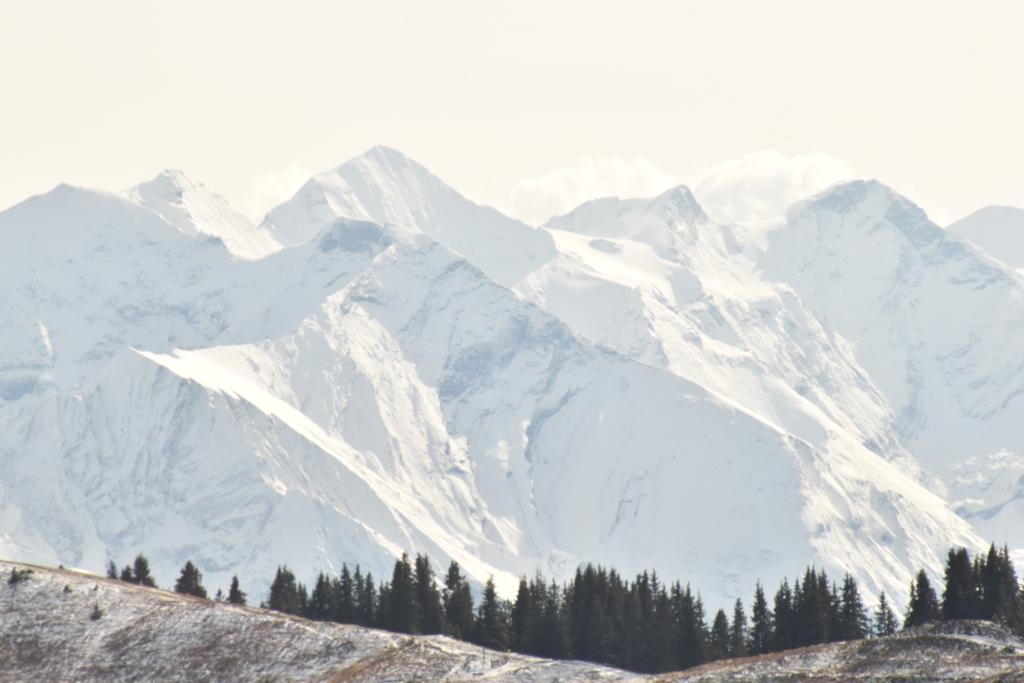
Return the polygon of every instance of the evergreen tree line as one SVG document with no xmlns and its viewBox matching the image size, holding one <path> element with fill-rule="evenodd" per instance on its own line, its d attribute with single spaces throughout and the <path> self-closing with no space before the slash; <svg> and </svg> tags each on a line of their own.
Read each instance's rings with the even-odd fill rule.
<svg viewBox="0 0 1024 683">
<path fill-rule="evenodd" d="M 926 573 L 922 569 L 911 582 L 909 599 L 904 625 L 911 627 L 934 621 L 960 619 L 981 619 L 1002 623 L 1018 633 L 1024 633 L 1024 597 L 1006 546 L 997 550 L 993 543 L 986 554 L 979 554 L 972 560 L 967 550 L 962 548 L 949 550 L 944 573 L 944 586 L 940 601 Z"/>
<path fill-rule="evenodd" d="M 758 654 L 811 645 L 893 634 L 901 627 L 885 593 L 880 594 L 876 607 L 868 612 L 855 579 L 848 574 L 837 583 L 823 571 L 809 566 L 799 578 L 783 579 L 770 600 L 759 581 L 755 586 L 749 617 L 742 601 L 737 599 L 730 613 L 720 608 L 708 622 L 701 596 L 688 585 L 663 583 L 654 572 L 642 572 L 631 581 L 623 579 L 616 570 L 586 565 L 561 587 L 538 574 L 531 579 L 521 578 L 514 601 L 499 599 L 492 578 L 485 584 L 479 605 L 475 605 L 468 580 L 454 560 L 440 582 L 427 555 L 419 554 L 412 560 L 405 554 L 395 562 L 390 580 L 375 581 L 372 575 L 346 565 L 334 576 L 321 572 L 309 591 L 286 566 L 278 567 L 264 607 L 317 620 L 354 624 L 413 634 L 443 634 L 491 648 L 547 657 L 579 659 L 642 672 L 661 672 L 688 668 L 708 661 Z M 1005 545 L 1000 551 L 994 547 L 972 559 L 966 549 L 951 549 L 948 553 L 941 601 L 923 569 L 913 578 L 903 628 L 949 619 L 982 619 L 1002 622 L 1018 632 L 1024 632 L 1024 597 Z M 178 592 L 207 598 L 199 569 L 189 560 L 182 569 L 174 589 Z M 119 573 L 111 562 L 107 575 L 143 585 L 154 585 L 145 558 L 141 556 Z M 226 600 L 245 605 L 246 597 L 234 576 Z"/>
<path fill-rule="evenodd" d="M 708 624 L 702 599 L 687 585 L 663 583 L 654 572 L 645 572 L 628 582 L 614 570 L 590 565 L 579 569 L 567 584 L 560 586 L 539 574 L 530 580 L 521 579 L 514 601 L 499 599 L 492 579 L 485 584 L 480 604 L 475 606 L 468 581 L 457 562 L 452 562 L 442 582 L 437 581 L 427 555 L 397 559 L 390 579 L 377 583 L 357 566 L 353 572 L 344 564 L 337 577 L 319 573 L 310 592 L 285 565 L 277 569 L 266 607 L 314 619 L 351 623 L 413 634 L 445 634 L 487 647 L 552 658 L 575 658 L 642 672 L 659 672 L 687 668 L 708 661 L 897 631 L 897 619 L 883 596 L 874 618 L 869 617 L 854 578 L 846 575 L 840 585 L 830 582 L 825 572 L 809 568 L 802 579 L 783 581 L 771 607 L 758 583 L 749 621 L 742 601 L 737 600 L 730 614 L 720 609 Z"/>
<path fill-rule="evenodd" d="M 131 565 L 125 565 L 119 573 L 114 562 L 110 561 L 107 568 L 107 577 L 139 585 L 150 587 L 157 587 L 151 573 L 148 560 L 144 555 L 138 554 Z M 189 559 L 182 568 L 173 590 L 178 593 L 208 599 L 208 594 L 202 583 L 202 573 Z M 246 592 L 241 591 L 238 576 L 233 576 L 226 599 L 219 588 L 214 599 L 225 602 L 244 606 L 247 602 Z"/>
</svg>

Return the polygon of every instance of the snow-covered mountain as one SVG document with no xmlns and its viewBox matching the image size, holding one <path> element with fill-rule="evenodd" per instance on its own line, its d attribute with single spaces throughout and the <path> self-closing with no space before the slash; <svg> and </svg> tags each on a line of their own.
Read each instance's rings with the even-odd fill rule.
<svg viewBox="0 0 1024 683">
<path fill-rule="evenodd" d="M 439 564 L 455 558 L 477 582 L 492 574 L 507 593 L 518 575 L 540 569 L 559 578 L 586 560 L 692 581 L 714 606 L 749 593 L 756 577 L 770 584 L 811 562 L 858 576 L 867 591 L 902 595 L 915 568 L 937 569 L 946 546 L 982 544 L 978 531 L 1024 545 L 1009 526 L 1016 512 L 1015 376 L 1013 337 L 1021 284 L 1009 269 L 931 226 L 917 209 L 879 184 L 844 184 L 793 210 L 786 225 L 772 230 L 718 225 L 682 186 L 651 199 L 598 199 L 538 230 L 477 205 L 395 150 L 377 148 L 311 180 L 256 228 L 237 218 L 221 199 L 174 171 L 119 196 L 64 186 L 0 213 L 0 464 L 0 555 L 94 568 L 144 550 L 164 583 L 190 557 L 215 584 L 237 572 L 259 587 L 283 561 L 303 575 L 357 561 L 380 574 L 402 550 L 428 552 Z M 911 356 L 920 375 L 891 370 Z"/>
<path fill-rule="evenodd" d="M 1024 401 L 1020 400 L 1024 383 L 1024 282 L 1013 269 L 932 223 L 921 209 L 877 182 L 851 182 L 792 208 L 785 227 L 772 234 L 762 260 L 765 276 L 791 285 L 822 325 L 844 338 L 893 411 L 896 434 L 926 471 L 941 481 L 935 488 L 985 536 L 1024 547 L 1024 478 Z"/>
<path fill-rule="evenodd" d="M 988 206 L 978 210 L 948 226 L 947 230 L 952 233 L 972 242 L 993 256 L 1016 269 L 1024 269 L 1024 209 L 1005 206 Z"/>
<path fill-rule="evenodd" d="M 187 234 L 205 234 L 220 238 L 231 253 L 241 258 L 257 259 L 277 251 L 281 245 L 262 227 L 253 226 L 248 219 L 232 210 L 224 198 L 207 190 L 203 185 L 193 182 L 180 170 L 165 170 L 152 180 L 140 184 L 126 191 L 125 195 L 154 212 Z"/>
</svg>

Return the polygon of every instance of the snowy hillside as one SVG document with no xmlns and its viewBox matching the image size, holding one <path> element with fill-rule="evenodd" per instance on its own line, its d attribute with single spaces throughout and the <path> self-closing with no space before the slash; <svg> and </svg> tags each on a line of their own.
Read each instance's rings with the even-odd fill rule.
<svg viewBox="0 0 1024 683">
<path fill-rule="evenodd" d="M 224 604 L 141 587 L 78 572 L 34 567 L 19 583 L 0 582 L 0 680 L 95 681 L 151 680 L 170 681 L 310 681 L 469 681 L 663 681 L 858 680 L 862 681 L 1012 680 L 1024 669 L 1024 643 L 1000 626 L 982 622 L 953 622 L 930 625 L 891 637 L 822 645 L 742 659 L 726 660 L 683 672 L 645 676 L 580 662 L 548 660 L 489 650 L 441 636 L 412 636 L 328 622 L 316 622 L 269 611 Z M 0 576 L 8 577 L 12 568 L 28 569 L 0 561 Z"/>
<path fill-rule="evenodd" d="M 79 573 L 53 571 L 36 567 L 26 580 L 15 585 L 0 583 L 0 628 L 6 636 L 0 641 L 0 679 L 7 681 L 196 681 L 374 681 L 443 680 L 544 681 L 573 680 L 614 681 L 641 680 L 637 675 L 577 662 L 558 662 L 492 651 L 444 637 L 415 637 L 352 626 L 310 621 L 272 612 L 212 602 L 136 586 Z M 0 561 L 3 577 L 9 576 L 12 564 Z M 98 606 L 102 616 L 92 618 Z"/>
<path fill-rule="evenodd" d="M 963 621 L 931 624 L 889 637 L 808 647 L 759 657 L 714 663 L 667 677 L 671 680 L 694 683 L 764 681 L 971 681 L 1019 680 L 1024 670 L 1024 642 L 1004 627 L 986 622 Z"/>
<path fill-rule="evenodd" d="M 842 185 L 792 211 L 788 224 L 769 231 L 716 224 L 682 186 L 651 199 L 593 201 L 538 230 L 473 203 L 394 149 L 376 148 L 311 180 L 255 228 L 233 213 L 221 199 L 173 171 L 120 195 L 62 186 L 0 214 L 0 555 L 94 569 L 146 552 L 162 585 L 191 557 L 215 585 L 237 573 L 259 591 L 283 561 L 303 577 L 355 561 L 380 576 L 401 551 L 428 552 L 439 566 L 454 558 L 477 583 L 492 575 L 507 595 L 522 573 L 564 577 L 583 560 L 610 564 L 627 573 L 655 567 L 665 578 L 690 581 L 714 608 L 750 594 L 756 577 L 770 585 L 813 561 L 835 575 L 852 572 L 870 594 L 883 588 L 901 604 L 913 570 L 935 570 L 949 545 L 980 546 L 986 537 L 1018 543 L 1019 464 L 1014 397 L 1023 383 L 1014 339 L 1023 285 L 1006 267 L 931 225 L 911 204 L 875 183 Z"/>
</svg>

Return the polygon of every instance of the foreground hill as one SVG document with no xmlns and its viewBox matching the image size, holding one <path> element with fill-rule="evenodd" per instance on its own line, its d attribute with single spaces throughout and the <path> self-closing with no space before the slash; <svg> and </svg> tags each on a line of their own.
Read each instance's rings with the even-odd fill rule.
<svg viewBox="0 0 1024 683">
<path fill-rule="evenodd" d="M 858 680 L 1024 680 L 1024 642 L 998 626 L 981 622 L 957 622 L 930 626 L 888 638 L 817 646 L 757 657 L 713 663 L 690 671 L 648 677 L 579 662 L 555 661 L 492 651 L 445 637 L 409 636 L 353 626 L 310 621 L 264 610 L 235 606 L 144 588 L 79 572 L 0 562 L 0 668 L 0 681 L 240 680 L 257 681 L 470 681 L 637 681 Z M 32 570 L 21 582 L 9 583 L 11 569 Z"/>
<path fill-rule="evenodd" d="M 492 681 L 627 680 L 633 677 L 616 670 L 574 662 L 556 662 L 489 650 L 444 637 L 415 637 L 347 625 L 315 622 L 265 610 L 228 605 L 136 586 L 83 573 L 35 567 L 25 580 L 15 584 L 7 583 L 12 567 L 29 568 L 0 561 L 0 633 L 0 681 L 293 681 L 304 680 L 347 681 L 463 680 L 485 678 Z M 96 605 L 103 615 L 93 619 Z"/>
</svg>

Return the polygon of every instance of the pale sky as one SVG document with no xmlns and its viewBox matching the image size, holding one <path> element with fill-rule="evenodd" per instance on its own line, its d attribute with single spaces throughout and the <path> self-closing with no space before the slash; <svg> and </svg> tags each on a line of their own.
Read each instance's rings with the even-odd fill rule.
<svg viewBox="0 0 1024 683">
<path fill-rule="evenodd" d="M 180 168 L 252 216 L 287 197 L 310 173 L 330 168 L 376 144 L 387 144 L 418 160 L 472 199 L 531 219 L 598 194 L 651 194 L 679 181 L 721 197 L 753 182 L 794 192 L 845 176 L 874 177 L 897 188 L 944 224 L 988 203 L 1024 206 L 1024 2 L 867 1 L 627 2 L 568 1 L 462 2 L 158 2 L 131 0 L 123 2 L 3 2 L 0 6 L 0 209 L 63 182 L 109 189 L 125 188 L 168 168 Z M 744 206 L 723 209 L 743 218 Z"/>
</svg>

